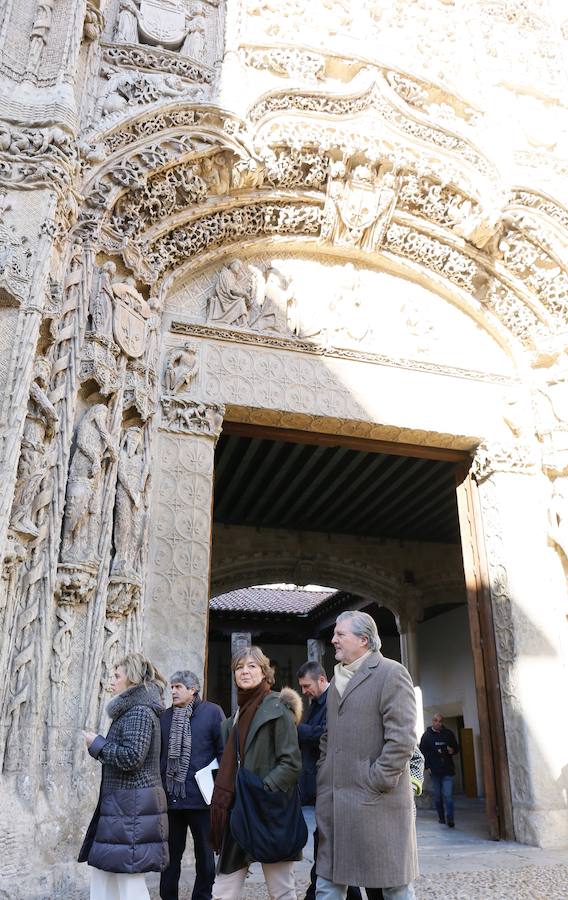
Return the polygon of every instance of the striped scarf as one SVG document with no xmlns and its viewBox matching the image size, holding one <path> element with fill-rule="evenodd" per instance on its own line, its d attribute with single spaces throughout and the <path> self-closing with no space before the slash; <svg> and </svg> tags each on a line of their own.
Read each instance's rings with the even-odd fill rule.
<svg viewBox="0 0 568 900">
<path fill-rule="evenodd" d="M 166 789 L 171 796 L 184 799 L 186 795 L 186 778 L 190 762 L 192 741 L 191 726 L 191 717 L 200 700 L 197 696 L 185 707 L 174 707 L 170 730 L 166 774 Z"/>
</svg>

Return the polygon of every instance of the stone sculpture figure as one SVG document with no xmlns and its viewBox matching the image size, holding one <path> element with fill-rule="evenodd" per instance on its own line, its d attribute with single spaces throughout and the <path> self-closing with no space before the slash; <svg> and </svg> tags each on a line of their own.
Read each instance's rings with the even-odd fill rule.
<svg viewBox="0 0 568 900">
<path fill-rule="evenodd" d="M 182 393 L 188 389 L 196 375 L 197 371 L 197 350 L 195 346 L 190 343 L 186 343 L 182 348 L 173 350 L 170 355 L 166 368 L 165 375 L 165 386 L 168 393 L 173 394 Z"/>
<path fill-rule="evenodd" d="M 201 6 L 197 5 L 190 9 L 186 22 L 188 30 L 180 51 L 181 55 L 200 61 L 204 58 L 206 45 L 205 35 L 206 31 L 206 18 L 203 10 Z"/>
<path fill-rule="evenodd" d="M 200 174 L 206 185 L 209 194 L 218 195 L 222 195 L 228 193 L 231 185 L 231 178 L 229 166 L 221 153 L 215 157 L 204 157 L 201 161 L 200 170 Z"/>
<path fill-rule="evenodd" d="M 147 511 L 144 501 L 144 497 L 149 477 L 149 471 L 145 458 L 143 432 L 139 427 L 129 427 L 124 434 L 119 455 L 115 506 L 114 535 L 115 556 L 111 572 L 116 575 L 139 575 L 141 549 L 142 550 Z"/>
<path fill-rule="evenodd" d="M 43 51 L 47 43 L 47 36 L 50 30 L 52 22 L 53 11 L 55 0 L 40 0 L 33 23 L 30 39 L 30 49 L 28 59 L 28 71 L 37 75 Z"/>
<path fill-rule="evenodd" d="M 156 369 L 159 349 L 161 318 L 161 304 L 157 297 L 150 297 L 148 301 L 148 306 L 151 313 L 147 321 L 146 359 L 149 368 Z"/>
<path fill-rule="evenodd" d="M 98 558 L 98 542 L 103 472 L 106 460 L 116 460 L 116 453 L 111 436 L 108 430 L 108 410 L 104 404 L 96 404 L 85 412 L 77 427 L 75 446 L 71 461 L 68 478 L 63 526 L 62 548 L 61 557 L 63 562 L 85 562 Z"/>
<path fill-rule="evenodd" d="M 110 261 L 102 266 L 97 289 L 91 297 L 90 310 L 92 329 L 94 333 L 109 340 L 113 340 L 113 311 L 115 298 L 113 284 L 113 278 L 116 273 L 116 264 Z"/>
<path fill-rule="evenodd" d="M 263 287 L 261 288 L 263 296 L 260 301 L 260 305 L 255 315 L 251 315 L 251 326 L 257 331 L 281 334 L 289 333 L 290 329 L 288 323 L 288 309 L 294 306 L 295 300 L 290 287 L 290 281 L 277 268 L 269 267 L 266 273 Z"/>
<path fill-rule="evenodd" d="M 38 358 L 34 368 L 34 379 L 31 385 L 27 416 L 25 422 L 10 524 L 14 531 L 28 538 L 38 537 L 38 530 L 33 520 L 33 502 L 38 493 L 42 481 L 47 471 L 49 458 L 48 445 L 59 424 L 58 413 L 46 394 L 49 381 L 49 363 L 44 358 Z"/>
<path fill-rule="evenodd" d="M 208 318 L 208 322 L 212 324 L 222 324 L 230 326 L 244 327 L 248 325 L 249 313 L 253 306 L 253 280 L 248 269 L 240 260 L 236 259 L 221 269 L 216 285 L 214 294 L 210 301 Z"/>
<path fill-rule="evenodd" d="M 138 14 L 139 10 L 138 5 L 134 0 L 121 0 L 117 25 L 115 32 L 115 38 L 116 42 L 133 43 L 138 43 Z"/>
</svg>

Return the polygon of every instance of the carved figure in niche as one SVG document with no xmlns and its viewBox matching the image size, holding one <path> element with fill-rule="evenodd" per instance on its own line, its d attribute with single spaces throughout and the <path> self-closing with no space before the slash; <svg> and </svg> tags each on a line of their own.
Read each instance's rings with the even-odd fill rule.
<svg viewBox="0 0 568 900">
<path fill-rule="evenodd" d="M 147 363 L 150 368 L 156 369 L 159 350 L 161 319 L 161 305 L 159 299 L 155 297 L 150 297 L 148 301 L 148 306 L 151 312 L 147 322 L 147 331 L 146 354 Z"/>
<path fill-rule="evenodd" d="M 92 329 L 94 333 L 109 340 L 113 341 L 113 317 L 114 297 L 113 278 L 116 274 L 116 266 L 114 262 L 110 261 L 103 264 L 96 290 L 91 297 L 90 310 Z"/>
<path fill-rule="evenodd" d="M 552 542 L 557 545 L 563 553 L 568 562 L 568 479 L 560 477 L 554 480 L 552 497 L 550 502 L 549 511 L 549 536 Z"/>
<path fill-rule="evenodd" d="M 279 334 L 286 334 L 291 330 L 288 323 L 289 317 L 289 310 L 295 310 L 295 300 L 290 285 L 290 279 L 286 278 L 279 270 L 272 266 L 267 269 L 264 279 L 264 284 L 260 287 L 261 294 L 258 298 L 259 306 L 251 316 L 250 323 L 255 330 Z"/>
<path fill-rule="evenodd" d="M 119 15 L 115 35 L 116 42 L 133 43 L 138 43 L 138 4 L 132 0 L 121 0 L 119 10 Z"/>
<path fill-rule="evenodd" d="M 246 327 L 248 323 L 249 312 L 253 308 L 254 298 L 254 283 L 251 272 L 240 260 L 236 259 L 221 269 L 217 281 L 214 294 L 209 305 L 208 322 L 212 324 L 222 324 L 230 326 Z"/>
<path fill-rule="evenodd" d="M 169 357 L 165 372 L 165 386 L 168 393 L 173 394 L 182 393 L 188 390 L 197 373 L 198 364 L 197 359 L 197 350 L 196 346 L 190 343 L 186 343 L 182 348 L 172 350 Z"/>
<path fill-rule="evenodd" d="M 33 22 L 30 40 L 30 49 L 28 59 L 28 71 L 37 75 L 43 51 L 47 43 L 47 37 L 51 27 L 55 0 L 39 0 L 35 17 Z"/>
<path fill-rule="evenodd" d="M 149 477 L 149 470 L 145 457 L 143 432 L 140 428 L 132 427 L 127 429 L 122 439 L 118 465 L 118 469 L 115 508 L 114 533 L 115 556 L 112 568 L 112 574 L 136 574 L 140 568 L 140 555 L 142 550 L 147 512 L 144 499 Z"/>
<path fill-rule="evenodd" d="M 116 460 L 116 453 L 108 427 L 108 410 L 104 404 L 97 404 L 85 412 L 77 427 L 75 444 L 68 475 L 61 554 L 62 562 L 74 562 L 89 561 L 98 557 L 98 540 L 100 527 L 101 501 L 104 467 L 107 460 Z"/>
<path fill-rule="evenodd" d="M 38 530 L 33 520 L 33 502 L 37 495 L 42 481 L 48 469 L 49 461 L 48 445 L 57 430 L 59 423 L 58 415 L 46 392 L 48 388 L 50 369 L 49 363 L 44 358 L 38 358 L 35 363 L 33 380 L 31 384 L 27 416 L 25 421 L 12 510 L 11 525 L 14 531 L 28 538 L 38 537 Z"/>
<path fill-rule="evenodd" d="M 200 174 L 208 189 L 208 194 L 218 195 L 222 195 L 229 192 L 231 184 L 231 178 L 230 169 L 223 155 L 221 154 L 214 157 L 204 157 L 201 161 L 200 170 Z"/>
<path fill-rule="evenodd" d="M 196 5 L 190 8 L 189 14 L 186 20 L 187 34 L 181 47 L 180 54 L 186 57 L 190 57 L 200 62 L 205 57 L 206 42 L 205 38 L 206 30 L 206 17 L 203 9 L 200 5 Z"/>
</svg>

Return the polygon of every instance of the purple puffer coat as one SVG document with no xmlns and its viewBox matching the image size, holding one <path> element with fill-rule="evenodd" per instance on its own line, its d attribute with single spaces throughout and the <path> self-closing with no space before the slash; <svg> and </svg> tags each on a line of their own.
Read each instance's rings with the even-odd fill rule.
<svg viewBox="0 0 568 900">
<path fill-rule="evenodd" d="M 160 777 L 160 753 L 161 737 L 158 717 L 164 709 L 158 687 L 153 684 L 146 685 L 140 684 L 127 689 L 109 703 L 107 710 L 112 722 L 106 738 L 99 734 L 89 748 L 89 753 L 103 764 L 99 801 L 79 854 L 79 860 L 104 871 L 129 874 L 164 870 L 169 863 L 167 802 Z"/>
</svg>

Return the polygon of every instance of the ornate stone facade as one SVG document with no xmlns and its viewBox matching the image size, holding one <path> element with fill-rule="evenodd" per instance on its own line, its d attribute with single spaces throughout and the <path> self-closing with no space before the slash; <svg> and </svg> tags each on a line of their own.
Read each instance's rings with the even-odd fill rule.
<svg viewBox="0 0 568 900">
<path fill-rule="evenodd" d="M 568 844 L 561 815 L 560 758 L 552 748 L 567 746 L 560 726 L 539 749 L 539 720 L 522 657 L 534 658 L 535 681 L 565 694 L 568 434 L 566 363 L 568 322 L 567 183 L 568 126 L 562 58 L 568 38 L 546 3 L 426 0 L 419 4 L 314 0 L 88 0 L 6 0 L 0 39 L 0 552 L 0 667 L 7 675 L 0 687 L 0 893 L 12 898 L 79 898 L 85 873 L 71 863 L 92 797 L 79 729 L 102 725 L 107 675 L 123 651 L 144 646 L 165 668 L 187 658 L 187 634 L 193 669 L 203 667 L 207 632 L 214 446 L 224 419 L 468 450 L 480 485 L 491 582 L 517 838 L 544 844 Z M 515 555 L 516 516 L 525 509 L 543 583 L 523 582 L 532 546 Z M 368 560 L 368 590 L 395 594 L 399 585 Z M 293 547 L 287 560 L 267 559 L 266 573 L 293 570 Z M 348 578 L 355 557 L 347 557 L 342 572 Z M 213 580 L 230 583 L 220 567 Z M 173 612 L 185 625 L 173 631 Z"/>
</svg>

